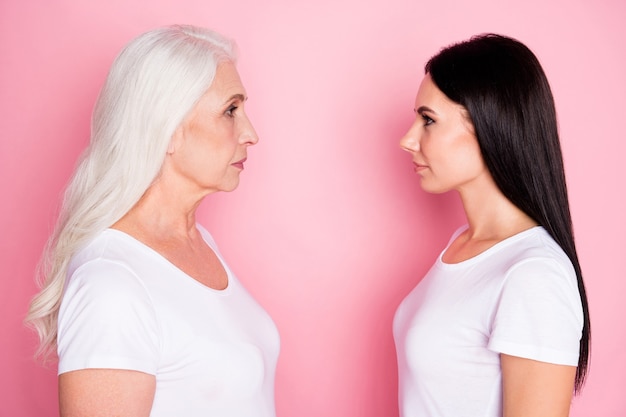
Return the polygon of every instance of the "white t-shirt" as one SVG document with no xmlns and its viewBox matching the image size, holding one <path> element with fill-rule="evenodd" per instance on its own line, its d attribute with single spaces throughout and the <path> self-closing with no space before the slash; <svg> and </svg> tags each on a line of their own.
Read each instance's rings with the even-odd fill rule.
<svg viewBox="0 0 626 417">
<path fill-rule="evenodd" d="M 542 227 L 535 227 L 502 241 L 474 258 L 455 264 L 447 264 L 442 261 L 443 251 L 427 275 L 401 303 L 394 318 L 394 332 L 399 368 L 399 404 L 402 417 L 498 417 L 502 415 L 502 398 L 500 353 L 551 363 L 576 366 L 578 362 L 579 346 L 583 324 L 583 313 L 574 269 L 568 257 Z M 450 242 L 463 231 L 465 227 L 457 231 Z"/>
<path fill-rule="evenodd" d="M 125 233 L 112 229 L 106 229 L 72 259 L 68 272 L 68 280 L 60 309 L 58 338 L 59 374 L 79 369 L 96 368 L 136 370 L 156 376 L 156 390 L 151 417 L 179 416 L 190 417 L 275 417 L 274 392 L 275 371 L 279 350 L 279 336 L 274 322 L 244 288 L 222 259 L 212 238 L 206 230 L 198 226 L 205 240 L 222 262 L 228 276 L 228 287 L 223 290 L 214 290 L 201 284 L 180 270 L 159 254 Z"/>
</svg>

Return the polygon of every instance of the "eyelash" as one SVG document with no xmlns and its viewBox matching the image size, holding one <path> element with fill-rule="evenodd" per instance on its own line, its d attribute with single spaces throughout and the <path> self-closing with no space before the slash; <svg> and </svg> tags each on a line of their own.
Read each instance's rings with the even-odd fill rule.
<svg viewBox="0 0 626 417">
<path fill-rule="evenodd" d="M 226 111 L 226 115 L 230 117 L 234 117 L 234 113 L 238 108 L 239 107 L 233 104 L 231 105 L 230 105 Z"/>
<path fill-rule="evenodd" d="M 435 122 L 434 121 L 434 120 L 425 114 L 421 114 L 420 116 L 421 116 L 424 122 L 424 126 L 427 126 Z"/>
</svg>

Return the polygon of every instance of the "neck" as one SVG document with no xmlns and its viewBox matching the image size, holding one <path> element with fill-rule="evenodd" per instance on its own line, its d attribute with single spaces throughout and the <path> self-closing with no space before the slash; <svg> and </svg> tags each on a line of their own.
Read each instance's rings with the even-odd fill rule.
<svg viewBox="0 0 626 417">
<path fill-rule="evenodd" d="M 466 216 L 468 220 L 469 228 L 469 234 L 473 239 L 486 240 L 501 240 L 538 225 L 536 222 L 504 196 L 494 183 L 493 186 L 483 187 L 479 190 L 461 190 L 459 191 Z"/>
<path fill-rule="evenodd" d="M 181 192 L 181 188 L 169 183 L 162 176 L 152 184 L 134 207 L 111 227 L 121 230 L 137 237 L 146 236 L 158 236 L 163 239 L 170 237 L 186 238 L 195 236 L 197 232 L 196 227 L 196 209 L 200 204 L 205 194 L 197 192 Z"/>
</svg>

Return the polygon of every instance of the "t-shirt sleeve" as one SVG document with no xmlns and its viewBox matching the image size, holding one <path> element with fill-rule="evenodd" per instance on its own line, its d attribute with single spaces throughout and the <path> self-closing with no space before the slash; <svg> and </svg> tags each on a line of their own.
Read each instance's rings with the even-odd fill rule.
<svg viewBox="0 0 626 417">
<path fill-rule="evenodd" d="M 488 345 L 488 349 L 501 353 L 556 364 L 576 366 L 578 362 L 579 348 L 583 324 L 583 313 L 575 274 L 572 267 L 570 271 L 554 259 L 537 259 L 527 260 L 511 269 L 505 280 L 495 313 L 492 331 Z"/>
<path fill-rule="evenodd" d="M 58 336 L 59 374 L 75 370 L 93 368 L 118 369 L 134 370 L 152 374 L 156 373 L 159 350 L 158 328 L 154 310 L 148 293 L 134 273 L 122 264 L 104 260 L 93 260 L 79 267 L 70 278 L 62 301 L 58 319 Z"/>
</svg>

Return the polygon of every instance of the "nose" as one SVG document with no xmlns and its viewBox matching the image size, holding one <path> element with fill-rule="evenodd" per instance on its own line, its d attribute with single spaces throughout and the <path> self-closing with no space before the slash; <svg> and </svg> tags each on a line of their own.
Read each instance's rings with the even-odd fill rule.
<svg viewBox="0 0 626 417">
<path fill-rule="evenodd" d="M 414 153 L 419 151 L 419 137 L 414 124 L 401 139 L 400 144 L 401 149 L 410 153 Z"/>
<path fill-rule="evenodd" d="M 242 127 L 242 131 L 240 137 L 240 141 L 244 144 L 249 145 L 253 145 L 257 143 L 259 139 L 257 133 L 246 114 L 244 123 Z"/>
</svg>

